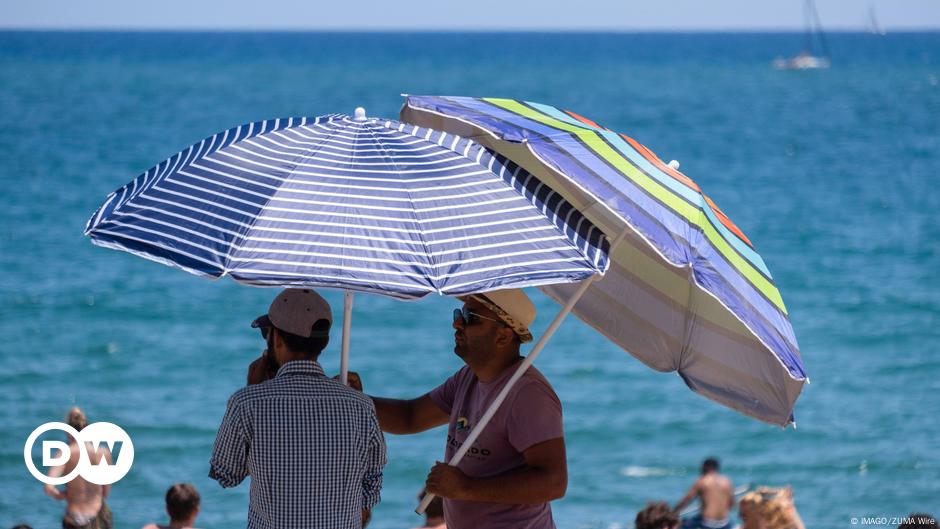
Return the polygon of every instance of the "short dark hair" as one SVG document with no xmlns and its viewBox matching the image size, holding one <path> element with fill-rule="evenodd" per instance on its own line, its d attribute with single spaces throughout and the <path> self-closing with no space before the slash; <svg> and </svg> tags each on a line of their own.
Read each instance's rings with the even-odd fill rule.
<svg viewBox="0 0 940 529">
<path fill-rule="evenodd" d="M 15 526 L 11 529 L 31 529 L 33 528 L 28 525 L 24 524 L 19 524 Z"/>
<path fill-rule="evenodd" d="M 667 503 L 663 502 L 649 502 L 646 507 L 637 514 L 635 520 L 635 525 L 636 529 L 673 529 L 679 525 L 679 517 L 677 513 L 671 509 Z"/>
<path fill-rule="evenodd" d="M 425 510 L 425 514 L 428 518 L 435 517 L 444 517 L 443 503 L 443 499 L 439 496 L 435 496 L 433 500 L 429 504 Z"/>
<path fill-rule="evenodd" d="M 296 354 L 303 354 L 308 357 L 317 358 L 329 343 L 329 335 L 323 336 L 306 337 L 300 336 L 278 329 L 278 333 L 285 343 L 288 349 Z M 312 327 L 314 334 L 329 331 L 331 325 L 329 321 L 325 319 L 321 319 L 316 321 Z"/>
<path fill-rule="evenodd" d="M 703 462 L 702 467 L 702 474 L 710 471 L 718 471 L 720 468 L 720 463 L 716 458 L 710 457 Z"/>
<path fill-rule="evenodd" d="M 178 483 L 171 486 L 167 491 L 165 498 L 167 511 L 172 520 L 182 520 L 192 515 L 200 503 L 200 497 L 194 486 L 188 483 Z"/>
<path fill-rule="evenodd" d="M 934 529 L 938 528 L 937 518 L 929 514 L 920 512 L 921 513 L 912 513 L 908 515 L 901 525 L 898 526 L 898 529 Z"/>
</svg>

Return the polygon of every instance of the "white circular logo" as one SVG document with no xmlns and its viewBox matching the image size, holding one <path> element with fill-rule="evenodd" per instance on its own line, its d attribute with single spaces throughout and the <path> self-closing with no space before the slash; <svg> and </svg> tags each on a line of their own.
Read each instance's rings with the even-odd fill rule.
<svg viewBox="0 0 940 529">
<path fill-rule="evenodd" d="M 123 478 L 130 470 L 134 457 L 134 446 L 129 436 L 121 427 L 109 422 L 92 423 L 79 432 L 67 424 L 59 422 L 51 422 L 42 425 L 34 430 L 27 439 L 24 448 L 24 458 L 27 468 L 36 479 L 46 484 L 59 485 L 70 482 L 79 475 L 89 482 L 100 485 L 112 484 Z M 40 471 L 33 462 L 32 453 L 33 447 L 39 436 L 51 430 L 60 430 L 65 432 L 75 440 L 76 445 L 85 449 L 79 451 L 79 461 L 68 474 L 58 477 L 51 477 Z M 48 468 L 65 465 L 69 461 L 71 452 L 67 442 L 53 440 L 42 441 L 42 466 Z"/>
</svg>

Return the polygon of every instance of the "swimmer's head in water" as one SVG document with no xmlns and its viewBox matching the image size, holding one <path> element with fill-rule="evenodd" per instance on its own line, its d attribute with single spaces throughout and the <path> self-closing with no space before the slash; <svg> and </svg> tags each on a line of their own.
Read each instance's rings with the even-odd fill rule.
<svg viewBox="0 0 940 529">
<path fill-rule="evenodd" d="M 87 419 L 83 411 L 77 407 L 72 407 L 66 417 L 67 424 L 76 430 L 81 431 L 87 424 Z"/>
<path fill-rule="evenodd" d="M 719 461 L 715 458 L 708 458 L 703 462 L 701 474 L 705 474 L 709 472 L 715 471 L 715 472 L 719 471 L 720 467 Z"/>
<path fill-rule="evenodd" d="M 663 502 L 649 502 L 645 508 L 636 515 L 634 524 L 637 529 L 677 529 L 681 523 L 677 513 L 671 509 L 669 505 Z"/>
<path fill-rule="evenodd" d="M 177 483 L 170 487 L 165 495 L 167 513 L 173 521 L 185 521 L 197 514 L 200 506 L 200 497 L 194 486 L 188 483 Z"/>
</svg>

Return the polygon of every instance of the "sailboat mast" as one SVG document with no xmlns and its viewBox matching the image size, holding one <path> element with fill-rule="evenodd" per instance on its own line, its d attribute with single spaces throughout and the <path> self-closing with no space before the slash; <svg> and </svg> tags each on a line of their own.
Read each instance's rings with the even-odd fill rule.
<svg viewBox="0 0 940 529">
<path fill-rule="evenodd" d="M 810 9 L 816 35 L 817 34 L 824 57 L 830 58 L 830 54 L 822 28 L 821 22 L 813 0 L 806 0 L 806 4 Z M 808 24 L 808 30 L 810 27 Z"/>
<path fill-rule="evenodd" d="M 813 49 L 812 35 L 813 33 L 811 15 L 813 8 L 812 0 L 804 0 L 804 4 L 803 13 L 805 33 L 804 38 L 804 45 L 803 49 L 804 53 L 811 54 Z"/>
</svg>

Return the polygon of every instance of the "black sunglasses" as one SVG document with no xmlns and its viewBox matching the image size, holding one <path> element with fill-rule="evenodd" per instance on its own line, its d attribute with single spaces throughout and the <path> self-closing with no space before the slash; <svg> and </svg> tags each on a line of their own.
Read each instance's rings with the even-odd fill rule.
<svg viewBox="0 0 940 529">
<path fill-rule="evenodd" d="M 477 318 L 489 320 L 505 325 L 505 323 L 498 319 L 485 316 L 476 313 L 465 307 L 462 308 L 454 309 L 453 316 L 453 323 L 465 326 L 472 326 L 479 322 Z"/>
<path fill-rule="evenodd" d="M 264 340 L 267 341 L 270 334 L 271 330 L 274 327 L 268 326 L 259 326 L 258 328 Z"/>
</svg>

